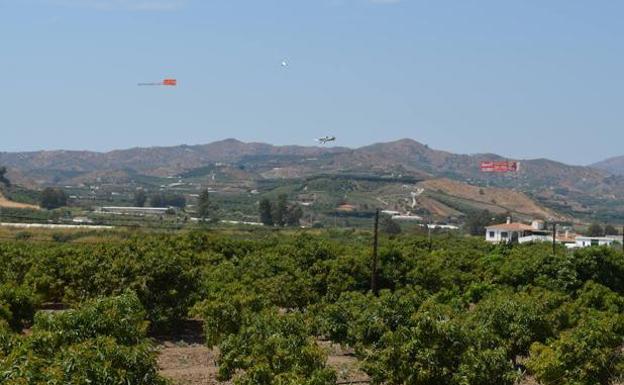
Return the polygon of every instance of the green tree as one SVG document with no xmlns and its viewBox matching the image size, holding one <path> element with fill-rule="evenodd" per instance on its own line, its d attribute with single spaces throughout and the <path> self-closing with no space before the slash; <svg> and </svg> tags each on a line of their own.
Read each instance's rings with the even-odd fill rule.
<svg viewBox="0 0 624 385">
<path fill-rule="evenodd" d="M 32 323 L 38 302 L 37 298 L 30 288 L 24 287 L 19 287 L 10 283 L 0 285 L 0 308 L 4 307 L 7 311 L 4 318 L 12 329 L 17 332 L 21 331 L 24 326 Z M 0 312 L 0 321 L 3 318 L 1 310 Z"/>
<path fill-rule="evenodd" d="M 485 235 L 485 227 L 491 224 L 493 220 L 492 214 L 487 210 L 483 210 L 481 211 L 476 211 L 468 213 L 466 218 L 465 225 L 467 232 L 472 235 L 476 236 Z"/>
<path fill-rule="evenodd" d="M 276 205 L 273 205 L 272 218 L 273 223 L 278 226 L 283 227 L 286 223 L 288 207 L 287 200 L 287 194 L 280 194 L 277 199 Z"/>
<path fill-rule="evenodd" d="M 534 341 L 544 341 L 551 333 L 545 310 L 536 299 L 524 294 L 517 294 L 497 293 L 480 302 L 472 314 L 475 329 L 482 326 L 487 330 L 489 337 L 495 340 L 499 346 L 503 347 L 509 359 L 515 361 L 517 356 L 525 356 Z"/>
<path fill-rule="evenodd" d="M 238 372 L 242 371 L 242 375 L 235 377 L 234 384 L 239 385 L 334 385 L 336 381 L 335 371 L 326 366 L 326 354 L 311 336 L 311 331 L 304 318 L 300 313 L 291 313 L 282 315 L 275 311 L 266 310 L 249 319 L 241 328 L 238 333 L 228 336 L 220 346 L 220 351 L 218 379 L 223 380 L 230 380 Z"/>
<path fill-rule="evenodd" d="M 389 235 L 396 235 L 400 234 L 402 230 L 401 229 L 400 225 L 389 216 L 384 216 L 381 221 L 380 226 L 381 231 Z"/>
<path fill-rule="evenodd" d="M 186 199 L 183 195 L 171 193 L 159 192 L 160 193 L 153 194 L 150 198 L 150 205 L 153 207 L 167 207 L 171 206 L 183 209 L 186 205 Z"/>
<path fill-rule="evenodd" d="M 144 320 L 144 312 L 137 297 L 131 293 L 117 297 L 105 298 L 83 304 L 80 308 L 60 313 L 49 313 L 39 312 L 35 317 L 34 327 L 29 335 L 17 335 L 7 344 L 0 328 L 0 382 L 4 385 L 39 384 L 85 384 L 166 385 L 166 381 L 158 375 L 155 351 L 146 337 L 147 324 Z M 9 350 L 9 354 L 3 355 L 2 350 Z"/>
<path fill-rule="evenodd" d="M 56 188 L 52 188 L 48 187 L 43 190 L 41 194 L 40 205 L 42 207 L 49 210 L 58 208 L 63 207 L 67 205 L 67 198 L 65 193 L 62 189 Z"/>
<path fill-rule="evenodd" d="M 268 198 L 262 198 L 259 203 L 259 212 L 260 220 L 264 225 L 269 226 L 274 226 L 272 211 L 273 213 L 272 205 Z"/>
<path fill-rule="evenodd" d="M 587 231 L 587 235 L 593 237 L 599 237 L 604 235 L 605 233 L 601 225 L 597 223 L 592 223 L 589 227 Z"/>
<path fill-rule="evenodd" d="M 605 226 L 604 231 L 605 235 L 619 235 L 619 233 L 618 231 L 613 225 L 609 224 Z"/>
<path fill-rule="evenodd" d="M 134 203 L 135 207 L 144 207 L 147 200 L 147 196 L 144 190 L 140 189 L 135 192 L 134 197 Z"/>
<path fill-rule="evenodd" d="M 624 334 L 624 320 L 620 314 L 594 312 L 583 317 L 578 326 L 570 330 L 562 332 L 559 338 L 547 344 L 535 343 L 531 348 L 531 353 L 527 366 L 541 384 L 548 385 L 568 384 L 581 385 L 611 385 L 624 374 L 624 356 L 621 351 Z"/>
<path fill-rule="evenodd" d="M 435 304 L 424 304 L 418 312 L 391 332 L 386 332 L 373 349 L 365 352 L 364 368 L 371 376 L 374 384 L 401 385 L 405 384 L 418 385 L 444 384 L 453 385 L 474 385 L 497 384 L 512 385 L 516 379 L 511 362 L 506 358 L 503 350 L 499 348 L 492 349 L 487 346 L 480 346 L 472 335 L 475 332 L 462 325 L 461 320 L 450 308 Z"/>
<path fill-rule="evenodd" d="M 212 219 L 213 221 L 217 220 L 216 212 L 217 208 L 216 204 L 211 201 L 209 191 L 205 188 L 200 194 L 198 200 L 197 212 L 199 217 L 203 220 Z"/>
<path fill-rule="evenodd" d="M 299 205 L 295 204 L 288 208 L 285 221 L 287 226 L 299 226 L 300 221 L 303 215 L 303 211 L 301 207 Z"/>
</svg>

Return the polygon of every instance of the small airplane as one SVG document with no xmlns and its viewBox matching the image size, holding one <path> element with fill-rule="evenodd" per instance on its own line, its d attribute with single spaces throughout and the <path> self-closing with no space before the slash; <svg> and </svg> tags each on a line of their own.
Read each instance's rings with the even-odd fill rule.
<svg viewBox="0 0 624 385">
<path fill-rule="evenodd" d="M 331 142 L 336 140 L 336 137 L 334 136 L 323 136 L 325 137 L 317 138 L 316 141 L 322 144 L 327 144 L 325 143 Z"/>
</svg>

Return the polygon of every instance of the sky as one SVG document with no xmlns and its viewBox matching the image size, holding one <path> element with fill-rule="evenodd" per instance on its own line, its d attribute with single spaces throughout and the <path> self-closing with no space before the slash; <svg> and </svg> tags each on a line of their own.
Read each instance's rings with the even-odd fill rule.
<svg viewBox="0 0 624 385">
<path fill-rule="evenodd" d="M 574 164 L 587 164 L 624 153 L 624 76 L 624 2 L 571 0 L 169 0 L 0 0 L 0 151 L 26 151 L 48 149 L 106 150 L 135 147 L 206 143 L 227 138 L 281 144 L 315 145 L 314 137 L 336 135 L 336 145 L 354 147 L 409 137 L 435 148 L 461 153 L 491 152 L 518 159 L 543 157 Z M 178 87 L 138 87 L 137 82 L 156 82 L 169 77 L 178 79 Z"/>
</svg>

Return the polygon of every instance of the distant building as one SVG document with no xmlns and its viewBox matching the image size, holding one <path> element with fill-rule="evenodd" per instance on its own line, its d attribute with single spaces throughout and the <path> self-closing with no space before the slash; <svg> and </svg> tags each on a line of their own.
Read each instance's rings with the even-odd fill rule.
<svg viewBox="0 0 624 385">
<path fill-rule="evenodd" d="M 130 215 L 162 215 L 167 213 L 167 211 L 171 209 L 168 207 L 114 207 L 111 206 L 107 207 L 101 207 L 99 211 L 105 213 L 117 214 Z"/>
<path fill-rule="evenodd" d="M 486 228 L 485 240 L 491 243 L 515 243 L 544 242 L 552 242 L 553 238 L 551 231 L 545 229 L 543 221 L 538 220 L 534 220 L 531 225 L 520 223 L 512 223 L 509 217 L 507 223 L 488 226 Z M 561 244 L 570 249 L 594 246 L 610 246 L 617 242 L 621 242 L 621 236 L 592 237 L 573 234 L 566 230 L 564 234 L 558 233 L 555 236 L 555 242 Z"/>
<path fill-rule="evenodd" d="M 544 221 L 534 220 L 531 225 L 520 223 L 512 223 L 509 216 L 506 223 L 488 226 L 486 228 L 486 235 L 485 240 L 492 243 L 523 243 L 535 241 L 543 241 L 549 236 L 549 232 L 544 227 Z"/>
<path fill-rule="evenodd" d="M 87 217 L 74 217 L 72 220 L 73 223 L 82 224 L 89 224 L 93 223 L 93 221 Z"/>
<path fill-rule="evenodd" d="M 343 212 L 352 212 L 356 210 L 356 208 L 354 205 L 346 204 L 341 204 L 341 205 L 337 207 L 336 211 Z"/>
<path fill-rule="evenodd" d="M 575 242 L 575 247 L 580 248 L 580 247 L 601 246 L 610 246 L 614 243 L 615 239 L 612 237 L 597 237 L 581 236 L 577 236 Z"/>
<path fill-rule="evenodd" d="M 421 221 L 423 218 L 419 216 L 415 215 L 394 215 L 391 217 L 393 220 L 404 221 Z"/>
<path fill-rule="evenodd" d="M 459 226 L 446 224 L 427 224 L 426 227 L 430 229 L 435 229 L 454 230 L 458 230 L 459 228 Z"/>
</svg>

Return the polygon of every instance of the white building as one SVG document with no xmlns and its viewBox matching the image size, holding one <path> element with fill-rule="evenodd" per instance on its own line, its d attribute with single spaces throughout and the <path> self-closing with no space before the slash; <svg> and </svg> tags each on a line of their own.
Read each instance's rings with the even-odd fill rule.
<svg viewBox="0 0 624 385">
<path fill-rule="evenodd" d="M 170 208 L 168 207 L 114 207 L 111 206 L 107 207 L 101 207 L 99 211 L 103 213 L 107 213 L 127 215 L 144 215 L 148 214 L 155 215 L 161 215 L 167 213 Z"/>
<path fill-rule="evenodd" d="M 530 225 L 519 223 L 512 223 L 509 217 L 507 223 L 487 226 L 485 240 L 492 243 L 515 243 L 544 242 L 552 242 L 553 238 L 551 231 L 545 229 L 543 221 L 536 220 Z M 558 232 L 555 237 L 555 242 L 563 245 L 569 249 L 597 246 L 611 246 L 616 242 L 621 242 L 621 236 L 592 237 L 576 235 L 567 231 L 563 234 Z"/>
<path fill-rule="evenodd" d="M 575 240 L 575 247 L 580 248 L 584 247 L 597 246 L 610 246 L 614 243 L 615 239 L 612 237 L 597 237 L 581 236 L 577 236 Z"/>
<path fill-rule="evenodd" d="M 485 240 L 492 243 L 509 243 L 513 242 L 522 243 L 547 240 L 549 233 L 548 231 L 544 229 L 544 221 L 534 220 L 531 225 L 520 223 L 512 223 L 511 218 L 507 218 L 507 223 L 488 226 L 486 228 L 486 235 Z"/>
</svg>

